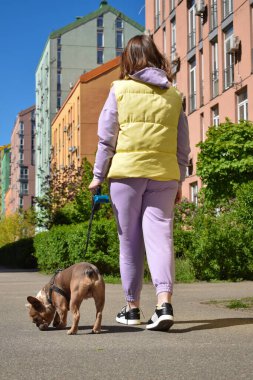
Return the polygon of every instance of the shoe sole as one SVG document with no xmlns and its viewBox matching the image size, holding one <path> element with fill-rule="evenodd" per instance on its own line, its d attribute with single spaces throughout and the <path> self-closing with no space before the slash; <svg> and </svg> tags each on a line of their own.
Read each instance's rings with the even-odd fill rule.
<svg viewBox="0 0 253 380">
<path fill-rule="evenodd" d="M 161 331 L 165 331 L 169 330 L 172 325 L 173 325 L 174 321 L 172 316 L 163 315 L 165 316 L 160 316 L 160 318 L 155 322 L 151 324 L 147 325 L 146 324 L 146 329 L 150 330 Z"/>
<path fill-rule="evenodd" d="M 124 318 L 120 318 L 116 317 L 116 321 L 119 323 L 127 325 L 140 325 L 141 323 L 141 321 L 139 320 L 129 320 Z"/>
</svg>

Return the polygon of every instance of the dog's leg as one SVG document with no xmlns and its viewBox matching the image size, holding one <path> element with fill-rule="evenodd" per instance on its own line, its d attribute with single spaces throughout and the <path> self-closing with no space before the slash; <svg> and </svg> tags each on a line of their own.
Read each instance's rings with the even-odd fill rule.
<svg viewBox="0 0 253 380">
<path fill-rule="evenodd" d="M 54 318 L 53 322 L 53 326 L 56 328 L 59 326 L 60 322 L 60 318 L 58 312 L 56 312 Z"/>
<path fill-rule="evenodd" d="M 93 291 L 93 296 L 95 301 L 96 309 L 96 318 L 95 323 L 92 330 L 93 333 L 100 333 L 101 329 L 102 316 L 102 312 L 104 307 L 105 299 L 105 287 L 104 282 L 102 282 L 98 284 L 97 283 Z"/>
<path fill-rule="evenodd" d="M 62 308 L 57 308 L 57 311 L 58 317 L 55 316 L 54 325 L 57 329 L 64 329 L 66 327 L 67 323 L 67 317 L 68 309 L 65 307 L 60 307 Z M 58 325 L 57 323 L 58 321 Z"/>
<path fill-rule="evenodd" d="M 70 306 L 70 310 L 72 314 L 72 325 L 70 329 L 69 329 L 67 333 L 68 335 L 72 335 L 76 334 L 78 330 L 78 326 L 80 318 L 80 312 L 79 310 L 81 302 L 79 301 L 79 297 L 74 297 L 76 296 L 72 294 L 71 297 Z"/>
</svg>

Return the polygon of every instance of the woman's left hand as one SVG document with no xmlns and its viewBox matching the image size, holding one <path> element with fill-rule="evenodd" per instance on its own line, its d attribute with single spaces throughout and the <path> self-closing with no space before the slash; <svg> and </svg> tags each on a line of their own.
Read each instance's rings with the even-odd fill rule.
<svg viewBox="0 0 253 380">
<path fill-rule="evenodd" d="M 175 200 L 175 204 L 180 203 L 182 199 L 182 188 L 180 187 L 177 192 Z"/>
<path fill-rule="evenodd" d="M 94 194 L 96 193 L 99 186 L 101 186 L 102 182 L 102 181 L 97 179 L 93 179 L 88 187 L 89 190 Z"/>
</svg>

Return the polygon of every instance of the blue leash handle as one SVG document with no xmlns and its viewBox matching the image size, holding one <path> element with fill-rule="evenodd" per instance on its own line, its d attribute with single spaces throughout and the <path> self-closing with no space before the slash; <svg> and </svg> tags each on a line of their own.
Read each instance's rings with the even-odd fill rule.
<svg viewBox="0 0 253 380">
<path fill-rule="evenodd" d="M 97 195 L 97 194 L 93 196 L 93 200 L 94 204 L 109 203 L 109 196 L 107 195 Z"/>
</svg>

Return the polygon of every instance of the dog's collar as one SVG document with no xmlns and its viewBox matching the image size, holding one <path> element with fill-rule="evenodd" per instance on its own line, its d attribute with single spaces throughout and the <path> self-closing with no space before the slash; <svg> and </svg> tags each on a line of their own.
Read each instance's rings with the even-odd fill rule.
<svg viewBox="0 0 253 380">
<path fill-rule="evenodd" d="M 60 288 L 54 284 L 55 278 L 58 273 L 62 271 L 62 269 L 58 269 L 55 273 L 53 277 L 51 278 L 50 283 L 49 291 L 47 296 L 47 300 L 52 306 L 53 304 L 52 299 L 52 295 L 53 291 L 54 291 L 59 294 L 66 298 L 66 299 L 68 303 L 70 302 L 70 298 L 63 289 Z"/>
</svg>

